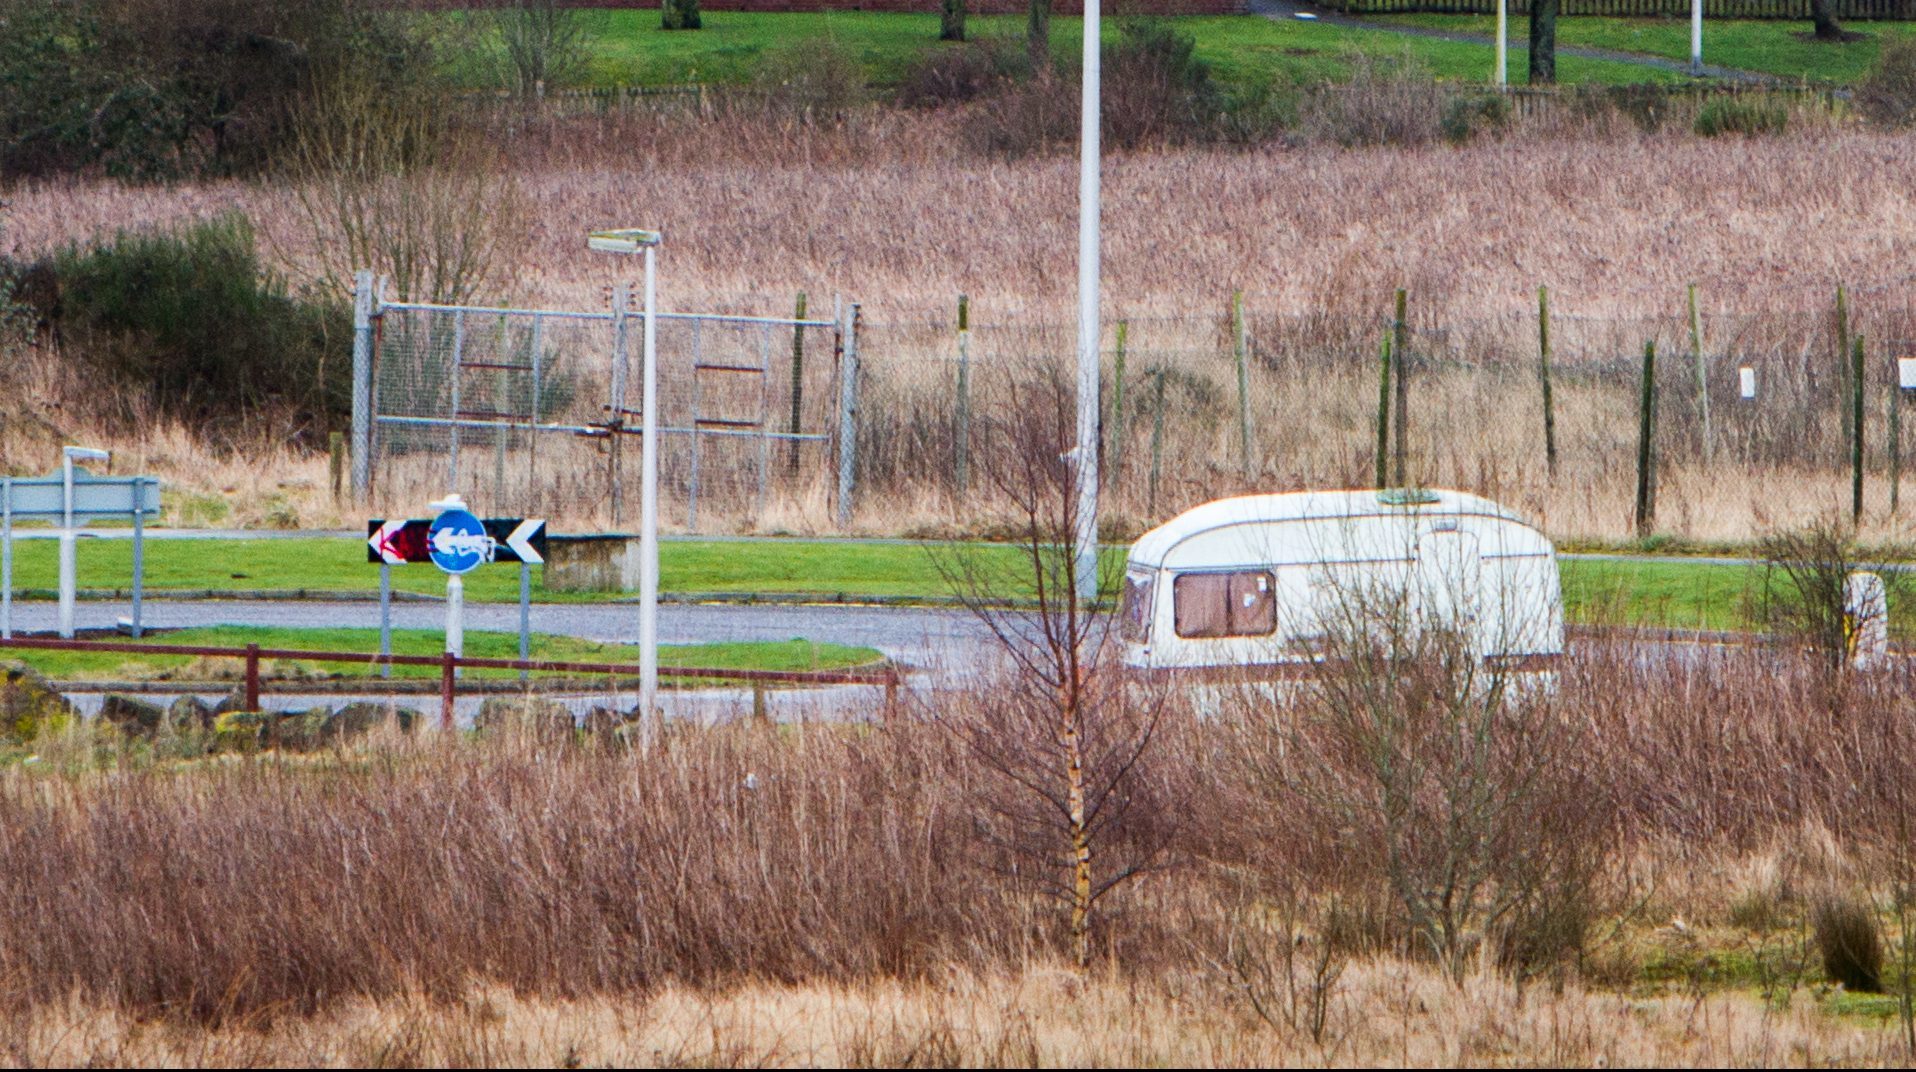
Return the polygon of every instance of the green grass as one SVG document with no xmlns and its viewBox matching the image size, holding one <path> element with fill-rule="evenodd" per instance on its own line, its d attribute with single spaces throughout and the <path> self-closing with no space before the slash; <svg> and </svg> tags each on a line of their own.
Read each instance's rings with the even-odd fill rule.
<svg viewBox="0 0 1916 1072">
<path fill-rule="evenodd" d="M 1845 24 L 1847 30 L 1865 35 L 1861 40 L 1838 43 L 1807 41 L 1808 20 L 1711 20 L 1705 22 L 1703 54 L 1708 64 L 1770 74 L 1784 79 L 1849 84 L 1861 79 L 1873 65 L 1884 38 L 1912 33 L 1912 27 L 1902 23 L 1858 22 Z M 1559 46 L 1591 47 L 1645 54 L 1683 61 L 1689 59 L 1690 35 L 1688 19 L 1613 18 L 1579 16 L 1558 21 Z M 1487 16 L 1405 15 L 1377 17 L 1378 22 L 1487 35 L 1494 34 L 1495 19 Z M 1525 60 L 1521 48 L 1512 48 L 1512 79 L 1522 80 Z M 1513 31 L 1521 36 L 1525 32 L 1526 20 L 1512 19 Z M 1560 57 L 1560 67 L 1571 57 Z"/>
<path fill-rule="evenodd" d="M 662 667 L 694 667 L 721 670 L 815 670 L 842 669 L 876 662 L 883 657 L 874 649 L 795 639 L 789 641 L 661 646 L 659 656 Z M 57 679 L 200 680 L 238 681 L 242 673 L 241 660 L 107 652 L 20 651 L 8 654 Z M 242 647 L 249 643 L 271 648 L 369 654 L 378 651 L 377 629 L 321 629 L 218 626 L 180 630 L 150 637 L 146 642 L 200 646 Z M 556 661 L 637 663 L 637 647 L 535 633 L 531 639 L 532 658 Z M 366 677 L 376 673 L 370 661 L 362 664 L 300 660 L 266 661 L 261 665 L 267 678 L 308 680 L 329 677 Z M 518 637 L 512 633 L 470 632 L 466 635 L 466 655 L 487 658 L 517 658 Z M 436 630 L 393 630 L 393 652 L 403 655 L 437 655 L 443 650 L 444 634 Z M 435 667 L 394 666 L 392 676 L 404 678 L 437 677 Z M 515 671 L 477 670 L 465 672 L 473 678 L 516 678 Z"/>
<path fill-rule="evenodd" d="M 882 87 L 897 84 L 914 61 L 935 49 L 958 47 L 937 41 L 938 17 L 934 14 L 848 12 L 789 14 L 706 12 L 703 30 L 662 31 L 656 9 L 586 11 L 588 57 L 583 82 L 589 86 L 748 83 L 770 50 L 830 39 L 857 57 L 869 82 Z M 1298 85 L 1347 78 L 1353 51 L 1393 60 L 1409 56 L 1439 78 L 1464 81 L 1489 81 L 1494 50 L 1487 44 L 1454 43 L 1298 21 L 1280 21 L 1248 16 L 1189 16 L 1167 20 L 1195 38 L 1198 52 L 1226 85 L 1240 91 L 1274 83 Z M 1560 75 L 1565 82 L 1627 83 L 1671 80 L 1677 75 L 1627 64 L 1566 57 L 1560 61 Z M 1081 19 L 1060 17 L 1053 20 L 1051 47 L 1059 64 L 1076 65 L 1082 46 Z M 1024 16 L 974 16 L 967 21 L 971 36 L 1023 40 Z M 487 84 L 483 65 L 467 60 L 454 65 L 456 74 L 471 85 Z M 1119 34 L 1118 20 L 1106 19 L 1107 41 Z"/>
<path fill-rule="evenodd" d="M 1019 549 L 1002 543 L 969 545 L 787 540 L 708 541 L 676 540 L 661 544 L 661 589 L 666 593 L 748 597 L 766 595 L 837 600 L 875 599 L 949 601 L 956 595 L 938 567 L 966 556 L 997 579 L 992 588 L 1005 599 L 1030 598 L 1030 585 L 1021 578 Z M 1576 559 L 1562 561 L 1566 615 L 1573 622 L 1726 630 L 1752 627 L 1745 614 L 1764 576 L 1756 567 L 1702 562 Z M 148 592 L 257 592 L 361 593 L 377 591 L 378 567 L 365 562 L 364 543 L 355 539 L 157 540 L 148 543 L 146 582 Z M 127 540 L 81 540 L 77 552 L 81 588 L 124 590 L 130 585 L 131 545 Z M 57 584 L 54 540 L 33 540 L 16 545 L 15 588 L 46 599 Z M 517 569 L 487 565 L 466 576 L 467 599 L 482 602 L 512 602 L 517 600 Z M 445 576 L 427 564 L 394 567 L 396 590 L 437 596 L 444 594 Z M 532 598 L 541 602 L 591 602 L 632 598 L 626 593 L 547 592 L 535 566 Z M 1103 567 L 1113 586 L 1125 551 L 1109 547 Z M 1904 605 L 1892 609 L 1899 630 L 1912 623 Z"/>
</svg>

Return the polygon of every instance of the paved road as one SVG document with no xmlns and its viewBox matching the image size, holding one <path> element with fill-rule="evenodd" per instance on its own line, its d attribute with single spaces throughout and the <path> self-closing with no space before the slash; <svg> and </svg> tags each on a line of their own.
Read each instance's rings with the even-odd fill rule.
<svg viewBox="0 0 1916 1072">
<path fill-rule="evenodd" d="M 804 639 L 873 647 L 896 660 L 920 667 L 969 662 L 989 636 L 975 617 L 961 609 L 785 604 L 779 605 L 661 605 L 659 614 L 660 641 L 667 644 Z M 378 604 L 373 602 L 174 600 L 151 598 L 144 603 L 143 625 L 157 629 L 228 624 L 291 627 L 378 627 Z M 637 608 L 630 604 L 534 604 L 531 609 L 532 630 L 606 642 L 637 643 Z M 470 603 L 466 609 L 468 629 L 510 632 L 518 630 L 518 605 Z M 395 602 L 391 609 L 394 628 L 443 628 L 444 606 L 436 602 Z M 84 602 L 76 605 L 76 625 L 82 629 L 109 629 L 129 611 L 123 602 Z M 58 606 L 50 602 L 15 603 L 15 628 L 21 632 L 53 630 Z"/>
</svg>

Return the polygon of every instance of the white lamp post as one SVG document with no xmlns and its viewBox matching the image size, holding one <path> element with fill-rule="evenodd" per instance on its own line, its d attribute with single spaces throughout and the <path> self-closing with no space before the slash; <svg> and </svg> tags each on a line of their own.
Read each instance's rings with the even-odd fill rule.
<svg viewBox="0 0 1916 1072">
<path fill-rule="evenodd" d="M 74 461 L 107 461 L 111 455 L 105 450 L 72 446 L 65 446 L 62 453 L 63 500 L 63 525 L 58 544 L 59 559 L 58 632 L 61 637 L 71 639 L 74 634 L 76 576 L 74 514 Z"/>
<path fill-rule="evenodd" d="M 1703 0 L 1692 0 L 1691 11 L 1691 73 L 1699 77 L 1702 73 L 1703 5 Z"/>
<path fill-rule="evenodd" d="M 629 229 L 595 232 L 588 236 L 588 249 L 621 254 L 644 253 L 643 340 L 641 407 L 641 497 L 640 552 L 641 556 L 639 646 L 640 650 L 640 718 L 649 727 L 658 716 L 657 610 L 659 575 L 657 498 L 658 476 L 658 429 L 656 337 L 656 250 L 663 237 L 656 231 Z"/>
<path fill-rule="evenodd" d="M 1079 227 L 1079 283 L 1077 417 L 1075 472 L 1077 498 L 1074 554 L 1079 599 L 1094 600 L 1098 589 L 1098 430 L 1100 370 L 1100 83 L 1100 0 L 1084 0 Z"/>
<path fill-rule="evenodd" d="M 1508 0 L 1498 0 L 1496 24 L 1495 59 L 1495 83 L 1500 88 L 1507 86 L 1507 48 Z"/>
</svg>

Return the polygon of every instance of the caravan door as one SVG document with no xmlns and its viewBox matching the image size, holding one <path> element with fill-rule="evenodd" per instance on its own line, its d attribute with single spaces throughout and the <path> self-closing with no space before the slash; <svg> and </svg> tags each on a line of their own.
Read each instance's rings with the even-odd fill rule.
<svg viewBox="0 0 1916 1072">
<path fill-rule="evenodd" d="M 1481 631 L 1484 626 L 1482 600 L 1483 566 L 1478 540 L 1473 534 L 1450 528 L 1427 531 L 1420 536 L 1417 549 L 1416 586 L 1413 602 L 1415 620 L 1421 628 L 1451 630 L 1464 637 L 1474 651 L 1483 651 Z"/>
</svg>

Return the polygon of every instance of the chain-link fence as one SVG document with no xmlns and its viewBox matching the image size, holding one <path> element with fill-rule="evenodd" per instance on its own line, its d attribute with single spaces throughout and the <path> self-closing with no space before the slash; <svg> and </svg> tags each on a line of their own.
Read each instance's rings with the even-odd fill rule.
<svg viewBox="0 0 1916 1072">
<path fill-rule="evenodd" d="M 403 513 L 455 489 L 483 512 L 544 516 L 576 528 L 620 528 L 638 521 L 643 315 L 622 288 L 604 313 L 371 302 L 365 406 L 372 412 L 355 449 L 368 457 L 358 489 L 376 509 Z M 825 498 L 836 475 L 834 422 L 839 409 L 840 329 L 835 319 L 660 313 L 657 322 L 661 510 L 672 523 L 695 529 L 763 516 L 771 503 Z"/>
<path fill-rule="evenodd" d="M 1746 540 L 1772 529 L 1857 511 L 1866 537 L 1893 537 L 1902 531 L 1899 357 L 1916 353 L 1916 318 L 1882 291 L 1817 308 L 1761 312 L 1686 305 L 1681 294 L 1658 314 L 1589 316 L 1561 303 L 1521 314 L 1459 318 L 1390 310 L 1300 315 L 1220 300 L 1217 314 L 1107 318 L 1102 399 L 1104 510 L 1113 535 L 1134 531 L 1200 502 L 1235 493 L 1399 483 L 1465 488 L 1522 509 L 1559 537 L 1602 540 L 1656 534 L 1704 540 Z M 662 314 L 659 322 L 662 515 L 671 526 L 716 532 L 736 528 L 978 529 L 1004 504 L 992 483 L 1013 443 L 1029 443 L 1033 384 L 1068 371 L 1075 346 L 1071 322 L 974 310 L 961 331 L 955 304 L 949 317 L 856 319 L 848 304 L 828 319 Z M 624 298 L 609 311 L 587 313 L 384 304 L 371 317 L 373 398 L 368 483 L 375 507 L 400 512 L 455 488 L 486 511 L 547 515 L 573 527 L 619 528 L 636 522 L 639 339 L 643 320 Z M 1650 391 L 1645 391 L 1646 348 L 1654 346 Z"/>
</svg>

